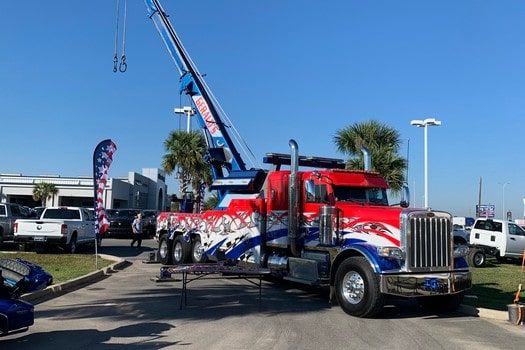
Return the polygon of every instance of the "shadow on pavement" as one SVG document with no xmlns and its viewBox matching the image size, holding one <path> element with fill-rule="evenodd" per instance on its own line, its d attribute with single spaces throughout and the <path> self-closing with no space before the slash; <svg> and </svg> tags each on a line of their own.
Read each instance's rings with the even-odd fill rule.
<svg viewBox="0 0 525 350">
<path fill-rule="evenodd" d="M 140 323 L 119 327 L 103 331 L 95 329 L 59 330 L 47 332 L 33 333 L 20 338 L 2 341 L 1 346 L 3 350 L 24 348 L 28 344 L 39 344 L 38 349 L 64 349 L 77 348 L 80 344 L 80 348 L 117 349 L 140 347 L 140 349 L 159 349 L 174 345 L 192 345 L 179 341 L 166 341 L 164 333 L 175 327 L 167 323 L 157 322 L 148 322 L 147 325 Z"/>
</svg>

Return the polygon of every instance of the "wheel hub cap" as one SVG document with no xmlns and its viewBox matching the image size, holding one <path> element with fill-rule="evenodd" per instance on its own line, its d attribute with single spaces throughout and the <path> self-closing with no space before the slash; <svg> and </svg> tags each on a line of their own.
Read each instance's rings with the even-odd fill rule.
<svg viewBox="0 0 525 350">
<path fill-rule="evenodd" d="M 350 303 L 355 304 L 359 303 L 363 298 L 365 290 L 364 282 L 360 274 L 354 271 L 350 271 L 345 275 L 342 286 L 342 293 L 347 301 Z"/>
</svg>

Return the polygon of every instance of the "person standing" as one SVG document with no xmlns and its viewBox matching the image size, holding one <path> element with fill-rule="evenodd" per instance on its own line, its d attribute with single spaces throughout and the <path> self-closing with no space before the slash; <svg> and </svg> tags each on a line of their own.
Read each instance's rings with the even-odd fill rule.
<svg viewBox="0 0 525 350">
<path fill-rule="evenodd" d="M 137 242 L 137 247 L 139 248 L 141 247 L 142 239 L 143 223 L 142 214 L 138 213 L 132 224 L 133 239 L 132 239 L 131 243 L 131 247 L 133 247 L 135 242 Z"/>
</svg>

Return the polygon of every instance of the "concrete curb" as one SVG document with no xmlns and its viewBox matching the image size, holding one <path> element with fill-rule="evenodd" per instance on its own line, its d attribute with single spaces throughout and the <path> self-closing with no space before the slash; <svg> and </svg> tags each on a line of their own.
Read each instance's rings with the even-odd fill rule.
<svg viewBox="0 0 525 350">
<path fill-rule="evenodd" d="M 130 263 L 127 260 L 104 254 L 98 254 L 100 258 L 115 261 L 115 263 L 86 275 L 55 285 L 51 285 L 42 290 L 40 290 L 22 295 L 19 299 L 29 302 L 33 304 L 37 304 L 58 296 L 80 288 L 84 286 L 102 279 L 110 275 L 112 271 L 121 269 Z"/>
<path fill-rule="evenodd" d="M 470 316 L 491 319 L 505 321 L 509 321 L 509 315 L 507 311 L 492 310 L 492 309 L 477 308 L 472 306 L 461 304 L 457 311 Z"/>
</svg>

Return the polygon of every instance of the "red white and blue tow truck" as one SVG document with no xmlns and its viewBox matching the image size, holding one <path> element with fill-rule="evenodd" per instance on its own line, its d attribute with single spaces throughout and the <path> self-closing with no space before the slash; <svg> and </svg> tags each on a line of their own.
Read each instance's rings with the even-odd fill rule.
<svg viewBox="0 0 525 350">
<path fill-rule="evenodd" d="M 465 291 L 471 287 L 471 273 L 465 257 L 469 248 L 454 245 L 452 216 L 448 212 L 409 208 L 407 199 L 393 207 L 387 200 L 388 184 L 380 174 L 370 170 L 368 153 L 364 149 L 365 169 L 361 171 L 346 170 L 343 161 L 336 159 L 300 156 L 297 142 L 289 140 L 290 154 L 268 153 L 264 159 L 269 169 L 247 169 L 231 138 L 221 109 L 176 34 L 158 0 L 145 0 L 149 14 L 180 71 L 180 92 L 191 97 L 197 118 L 209 144 L 207 155 L 214 177 L 211 189 L 217 191 L 220 200 L 216 208 L 200 214 L 165 212 L 158 216 L 157 235 L 160 260 L 166 265 L 190 262 L 223 261 L 249 267 L 270 269 L 273 276 L 310 285 L 330 286 L 330 300 L 335 299 L 346 313 L 359 317 L 372 317 L 381 311 L 385 296 L 390 295 L 417 299 L 421 305 L 441 310 L 454 310 L 461 302 Z"/>
</svg>

